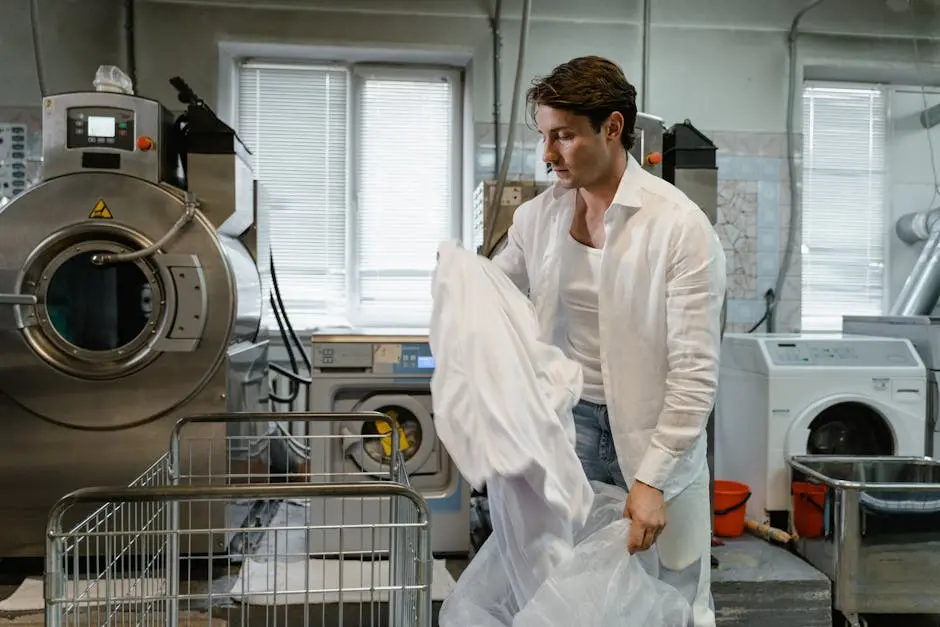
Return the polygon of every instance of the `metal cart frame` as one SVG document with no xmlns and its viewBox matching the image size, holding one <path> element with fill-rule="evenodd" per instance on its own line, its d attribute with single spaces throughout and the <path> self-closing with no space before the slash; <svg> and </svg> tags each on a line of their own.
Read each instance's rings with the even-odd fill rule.
<svg viewBox="0 0 940 627">
<path fill-rule="evenodd" d="M 172 432 L 169 451 L 128 487 L 83 488 L 62 498 L 51 511 L 48 522 L 45 586 L 46 626 L 131 624 L 176 627 L 191 620 L 194 612 L 213 620 L 219 612 L 242 612 L 240 623 L 249 624 L 247 612 L 263 608 L 265 625 L 276 624 L 279 613 L 287 624 L 326 625 L 327 606 L 336 610 L 339 625 L 352 616 L 356 625 L 380 625 L 384 627 L 428 627 L 431 623 L 431 573 L 430 514 L 424 498 L 406 484 L 395 425 L 377 436 L 391 441 L 387 480 L 376 481 L 374 474 L 357 481 L 338 481 L 338 473 L 314 473 L 312 458 L 298 472 L 274 473 L 234 467 L 227 453 L 225 466 L 218 464 L 203 471 L 186 467 L 184 428 L 192 424 L 225 423 L 226 452 L 244 450 L 232 443 L 244 438 L 255 456 L 266 455 L 270 463 L 277 439 L 283 436 L 297 446 L 299 437 L 278 426 L 261 434 L 251 426 L 279 421 L 323 425 L 338 421 L 391 422 L 385 415 L 373 412 L 349 414 L 280 413 L 218 414 L 182 418 Z M 314 524 L 309 520 L 310 502 L 326 503 L 386 502 L 381 519 L 346 524 L 341 520 Z M 240 524 L 217 525 L 218 515 L 185 518 L 185 511 L 204 506 L 222 510 L 246 501 L 254 505 Z M 338 559 L 311 559 L 311 536 L 334 534 L 340 538 Z M 64 520 L 70 509 L 98 505 L 91 514 L 66 530 Z M 354 535 L 361 551 L 344 551 L 343 534 Z M 206 567 L 208 582 L 192 577 L 194 561 Z M 201 536 L 206 553 L 197 555 L 191 551 L 193 536 Z M 303 569 L 303 583 L 289 584 L 290 570 Z M 290 520 L 290 507 L 309 513 L 301 522 Z M 274 505 L 274 514 L 258 515 L 257 505 Z M 316 438 L 347 437 L 314 428 Z M 331 583 L 328 571 L 339 579 Z M 193 520 L 214 522 L 192 525 Z"/>
</svg>

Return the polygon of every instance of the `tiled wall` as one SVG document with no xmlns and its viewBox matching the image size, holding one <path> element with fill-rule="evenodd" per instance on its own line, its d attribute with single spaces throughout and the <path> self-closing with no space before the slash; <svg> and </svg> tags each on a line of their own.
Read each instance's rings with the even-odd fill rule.
<svg viewBox="0 0 940 627">
<path fill-rule="evenodd" d="M 774 287 L 782 260 L 790 214 L 790 192 L 786 153 L 786 138 L 785 134 L 712 132 L 708 134 L 718 147 L 718 219 L 716 229 L 725 249 L 728 266 L 728 332 L 748 331 L 763 316 L 765 309 L 764 296 L 768 289 Z M 800 324 L 800 268 L 799 239 L 798 232 L 793 244 L 792 260 L 776 310 L 776 332 L 796 331 Z"/>
<path fill-rule="evenodd" d="M 747 332 L 761 319 L 765 310 L 764 293 L 775 284 L 782 259 L 788 225 L 790 192 L 786 157 L 786 138 L 785 134 L 717 132 L 705 132 L 718 145 L 718 219 L 716 229 L 725 249 L 728 267 L 728 332 Z M 798 331 L 800 321 L 800 269 L 799 238 L 796 234 L 792 261 L 776 311 L 776 332 Z M 531 178 L 538 158 L 536 154 L 537 136 L 532 129 L 520 124 L 517 130 L 509 177 Z M 477 181 L 494 176 L 493 124 L 478 123 L 476 127 L 477 148 L 476 171 Z M 500 140 L 505 141 L 508 126 L 502 125 Z"/>
</svg>

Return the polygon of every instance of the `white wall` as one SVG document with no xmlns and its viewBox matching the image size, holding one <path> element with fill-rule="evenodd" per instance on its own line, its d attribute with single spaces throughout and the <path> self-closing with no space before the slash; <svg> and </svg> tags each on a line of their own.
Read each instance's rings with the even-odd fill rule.
<svg viewBox="0 0 940 627">
<path fill-rule="evenodd" d="M 492 60 L 485 0 L 205 0 L 201 2 L 137 0 L 139 89 L 172 105 L 175 96 L 166 81 L 175 74 L 183 74 L 198 92 L 213 101 L 217 92 L 218 42 L 225 40 L 292 43 L 419 47 L 471 53 L 476 120 L 491 119 Z M 649 84 L 649 109 L 671 121 L 690 118 L 704 130 L 783 131 L 787 61 L 786 31 L 802 0 L 652 0 L 651 56 Z M 883 0 L 827 0 L 804 19 L 803 57 L 818 66 L 878 69 L 910 67 L 916 57 L 911 34 L 936 36 L 940 31 L 940 14 L 929 0 L 914 0 L 923 15 L 891 12 Z M 573 56 L 590 53 L 607 56 L 620 63 L 638 86 L 641 81 L 641 0 L 593 0 L 579 4 L 563 0 L 534 0 L 525 80 Z M 88 85 L 97 64 L 114 62 L 121 49 L 121 0 L 39 0 L 49 87 L 56 92 Z M 26 0 L 3 0 L 3 19 L 0 23 L 0 106 L 29 106 L 37 102 Z M 504 1 L 504 70 L 501 88 L 507 104 L 517 49 L 520 0 Z M 940 73 L 940 52 L 936 46 L 920 43 L 921 71 Z"/>
</svg>

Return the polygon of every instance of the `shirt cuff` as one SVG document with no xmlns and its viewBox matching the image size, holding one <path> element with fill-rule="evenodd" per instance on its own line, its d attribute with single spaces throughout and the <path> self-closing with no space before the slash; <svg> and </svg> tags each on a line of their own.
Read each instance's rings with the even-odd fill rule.
<svg viewBox="0 0 940 627">
<path fill-rule="evenodd" d="M 662 491 L 670 475 L 678 463 L 680 458 L 652 444 L 648 449 L 635 475 L 635 480 L 643 483 Z"/>
</svg>

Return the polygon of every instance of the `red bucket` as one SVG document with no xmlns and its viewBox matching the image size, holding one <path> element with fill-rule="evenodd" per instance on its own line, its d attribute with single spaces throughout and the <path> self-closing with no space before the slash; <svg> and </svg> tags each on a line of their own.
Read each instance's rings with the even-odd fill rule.
<svg viewBox="0 0 940 627">
<path fill-rule="evenodd" d="M 818 484 L 802 482 L 794 482 L 792 486 L 793 496 L 793 523 L 794 529 L 799 536 L 807 538 L 817 538 L 822 536 L 824 532 L 824 510 L 826 487 Z"/>
<path fill-rule="evenodd" d="M 732 481 L 714 480 L 714 489 L 713 532 L 715 536 L 730 538 L 741 536 L 744 532 L 746 515 L 746 504 L 752 494 L 749 487 L 742 483 Z"/>
</svg>

